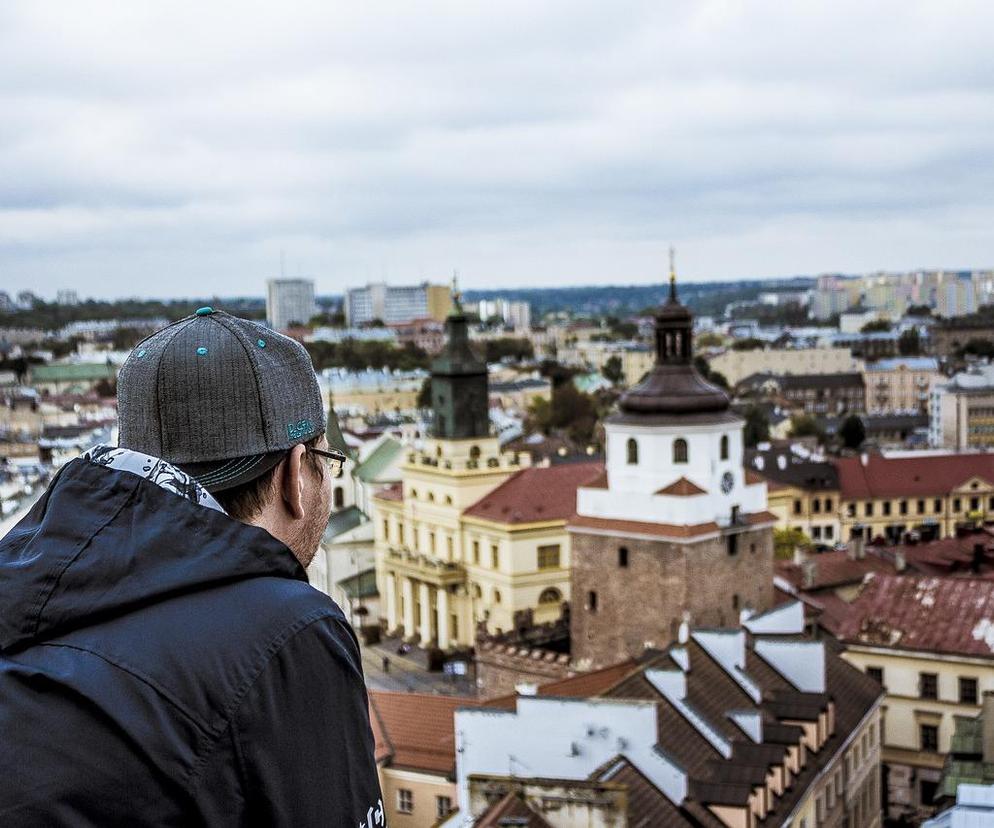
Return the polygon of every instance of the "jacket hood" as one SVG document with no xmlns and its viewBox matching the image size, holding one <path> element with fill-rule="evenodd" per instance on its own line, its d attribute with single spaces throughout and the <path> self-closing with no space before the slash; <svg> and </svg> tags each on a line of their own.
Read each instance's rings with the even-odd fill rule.
<svg viewBox="0 0 994 828">
<path fill-rule="evenodd" d="M 307 581 L 306 572 L 287 547 L 264 530 L 230 518 L 222 510 L 201 505 L 138 474 L 94 462 L 84 456 L 65 465 L 33 508 L 0 542 L 0 651 L 11 651 L 188 592 L 255 577 L 281 577 Z M 169 466 L 158 460 L 158 469 Z"/>
</svg>

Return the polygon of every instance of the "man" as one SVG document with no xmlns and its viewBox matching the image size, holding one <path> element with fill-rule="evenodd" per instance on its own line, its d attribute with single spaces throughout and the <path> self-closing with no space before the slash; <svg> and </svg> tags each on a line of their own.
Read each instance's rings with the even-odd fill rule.
<svg viewBox="0 0 994 828">
<path fill-rule="evenodd" d="M 206 307 L 139 343 L 119 376 L 119 447 L 100 446 L 64 466 L 34 508 L 0 543 L 0 826 L 195 825 L 384 826 L 358 644 L 339 607 L 307 583 L 304 568 L 313 557 L 330 512 L 331 482 L 345 456 L 327 445 L 322 398 L 307 353 L 299 344 L 261 326 Z"/>
</svg>

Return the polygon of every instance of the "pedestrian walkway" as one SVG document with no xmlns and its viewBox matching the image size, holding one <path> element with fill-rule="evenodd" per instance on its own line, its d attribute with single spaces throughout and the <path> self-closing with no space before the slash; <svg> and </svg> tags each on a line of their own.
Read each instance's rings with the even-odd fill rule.
<svg viewBox="0 0 994 828">
<path fill-rule="evenodd" d="M 379 690 L 430 693 L 476 697 L 474 665 L 470 662 L 465 676 L 449 675 L 441 671 L 428 671 L 426 653 L 415 646 L 404 655 L 398 653 L 399 640 L 385 639 L 380 645 L 361 645 L 362 663 L 367 687 Z M 384 657 L 389 661 L 385 670 Z"/>
</svg>

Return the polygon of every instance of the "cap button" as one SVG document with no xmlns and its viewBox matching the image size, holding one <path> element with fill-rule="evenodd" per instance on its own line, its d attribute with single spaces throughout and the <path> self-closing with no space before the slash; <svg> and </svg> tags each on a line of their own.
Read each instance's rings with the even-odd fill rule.
<svg viewBox="0 0 994 828">
<path fill-rule="evenodd" d="M 213 308 L 209 306 L 205 306 L 200 308 L 195 311 L 196 315 L 200 316 L 204 316 L 212 314 L 215 312 Z"/>
</svg>

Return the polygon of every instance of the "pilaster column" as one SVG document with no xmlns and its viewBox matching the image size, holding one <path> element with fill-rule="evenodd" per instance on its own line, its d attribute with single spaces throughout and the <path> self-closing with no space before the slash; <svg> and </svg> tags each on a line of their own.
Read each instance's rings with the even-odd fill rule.
<svg viewBox="0 0 994 828">
<path fill-rule="evenodd" d="M 397 628 L 397 609 L 396 576 L 392 571 L 387 571 L 385 579 L 385 596 L 386 606 L 387 632 L 389 633 Z"/>
<path fill-rule="evenodd" d="M 449 614 L 448 593 L 445 587 L 440 587 L 437 591 L 436 595 L 437 607 L 437 622 L 438 628 L 437 632 L 438 642 L 438 646 L 443 650 L 447 649 L 450 645 L 449 636 Z"/>
<path fill-rule="evenodd" d="M 431 627 L 431 618 L 430 585 L 422 581 L 419 586 L 420 588 L 420 626 L 419 631 L 422 646 L 426 646 L 432 640 Z"/>
<path fill-rule="evenodd" d="M 403 614 L 404 634 L 405 637 L 412 637 L 415 633 L 414 606 L 413 585 L 411 579 L 407 577 L 402 577 Z"/>
</svg>

